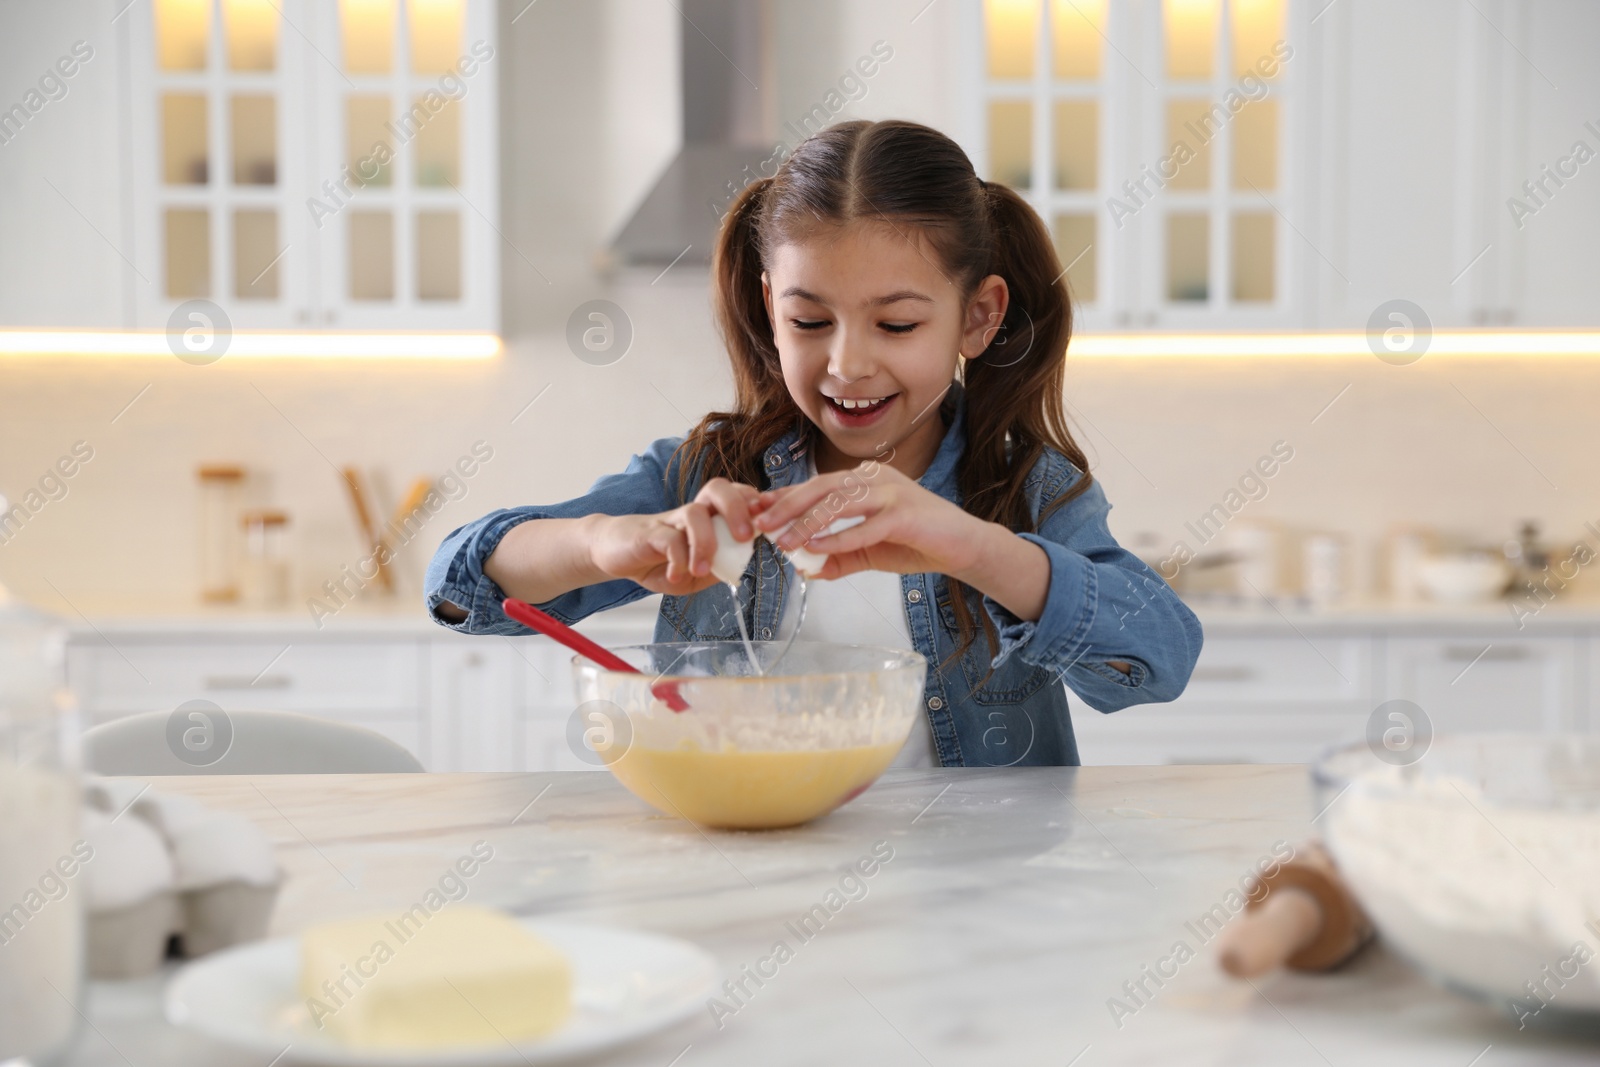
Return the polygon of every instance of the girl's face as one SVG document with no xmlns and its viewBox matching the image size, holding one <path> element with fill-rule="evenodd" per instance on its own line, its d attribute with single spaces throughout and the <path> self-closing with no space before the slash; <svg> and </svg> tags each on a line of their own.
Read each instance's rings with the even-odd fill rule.
<svg viewBox="0 0 1600 1067">
<path fill-rule="evenodd" d="M 934 250 L 912 230 L 879 223 L 857 223 L 779 247 L 761 281 L 787 388 L 795 403 L 822 432 L 824 442 L 815 461 L 820 474 L 848 468 L 874 457 L 917 479 L 931 462 L 946 429 L 936 411 L 955 374 L 958 353 L 973 357 L 984 350 L 1004 316 L 1008 300 L 1006 284 L 997 275 L 985 277 L 972 298 L 964 302 L 956 283 L 941 271 Z"/>
</svg>

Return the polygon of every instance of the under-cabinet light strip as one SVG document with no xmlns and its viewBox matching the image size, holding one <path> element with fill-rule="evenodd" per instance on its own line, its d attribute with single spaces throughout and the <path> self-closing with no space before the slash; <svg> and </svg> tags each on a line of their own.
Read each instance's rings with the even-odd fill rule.
<svg viewBox="0 0 1600 1067">
<path fill-rule="evenodd" d="M 480 360 L 493 359 L 503 351 L 500 338 L 494 334 L 449 332 L 338 333 L 236 331 L 224 341 L 217 359 L 321 359 Z M 201 361 L 210 354 L 204 349 L 186 349 L 183 337 L 162 331 L 40 330 L 0 330 L 0 356 L 174 357 L 181 353 Z"/>
</svg>

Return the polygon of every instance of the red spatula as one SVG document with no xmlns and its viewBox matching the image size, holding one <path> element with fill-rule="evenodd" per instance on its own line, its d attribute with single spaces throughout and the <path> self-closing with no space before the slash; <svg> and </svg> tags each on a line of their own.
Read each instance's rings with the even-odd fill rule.
<svg viewBox="0 0 1600 1067">
<path fill-rule="evenodd" d="M 507 617 L 551 638 L 607 669 L 640 674 L 644 673 L 607 649 L 537 608 L 515 598 L 506 598 L 501 605 Z M 682 696 L 676 681 L 655 681 L 651 687 L 652 695 L 661 700 L 674 712 L 684 712 L 689 706 Z"/>
</svg>

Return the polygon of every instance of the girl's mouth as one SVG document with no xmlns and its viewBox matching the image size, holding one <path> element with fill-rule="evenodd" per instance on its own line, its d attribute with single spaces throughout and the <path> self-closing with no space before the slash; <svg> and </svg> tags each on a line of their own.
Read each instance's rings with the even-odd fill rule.
<svg viewBox="0 0 1600 1067">
<path fill-rule="evenodd" d="M 844 427 L 855 428 L 871 425 L 880 419 L 885 411 L 899 395 L 892 394 L 886 397 L 876 398 L 837 398 L 824 396 L 826 409 L 830 412 L 835 422 Z"/>
</svg>

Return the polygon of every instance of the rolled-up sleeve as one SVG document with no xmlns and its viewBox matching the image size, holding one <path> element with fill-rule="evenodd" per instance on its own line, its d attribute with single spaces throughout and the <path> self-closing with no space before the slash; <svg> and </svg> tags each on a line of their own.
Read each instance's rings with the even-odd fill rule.
<svg viewBox="0 0 1600 1067">
<path fill-rule="evenodd" d="M 601 477 L 585 495 L 549 506 L 523 506 L 498 510 L 452 531 L 438 547 L 427 568 L 424 585 L 425 603 L 432 619 L 444 626 L 464 633 L 513 635 L 528 632 L 522 625 L 506 618 L 500 606 L 506 594 L 483 570 L 487 560 L 513 526 L 542 518 L 577 518 L 592 514 L 655 514 L 677 506 L 672 457 L 682 438 L 666 438 L 655 441 L 645 452 L 634 456 L 623 473 Z M 596 612 L 626 604 L 649 595 L 649 591 L 631 580 L 617 579 L 573 590 L 536 606 L 565 623 L 572 624 Z M 462 622 L 446 621 L 437 610 L 446 601 L 468 613 Z"/>
<path fill-rule="evenodd" d="M 1135 704 L 1169 701 L 1183 693 L 1198 657 L 1203 639 L 1200 621 L 1153 569 L 1115 542 L 1105 520 L 1111 508 L 1097 482 L 1046 517 L 1037 533 L 1018 534 L 1043 549 L 1050 562 L 1049 591 L 1041 616 L 1035 623 L 1020 619 L 989 596 L 982 603 L 998 630 L 1000 645 L 993 662 L 997 666 L 1009 656 L 1053 672 L 1090 706 L 1105 713 Z M 1112 660 L 1127 663 L 1128 673 L 1110 665 Z"/>
</svg>

